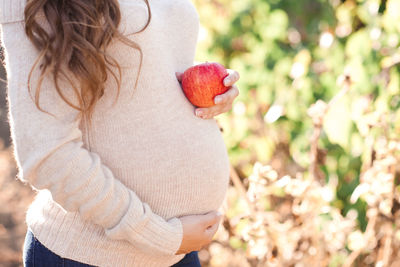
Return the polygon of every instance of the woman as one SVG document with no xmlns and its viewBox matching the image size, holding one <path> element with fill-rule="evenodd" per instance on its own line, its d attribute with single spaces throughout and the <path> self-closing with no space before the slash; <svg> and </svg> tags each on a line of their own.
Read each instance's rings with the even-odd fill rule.
<svg viewBox="0 0 400 267">
<path fill-rule="evenodd" d="M 193 64 L 198 31 L 198 17 L 194 6 L 187 0 L 0 0 L 0 19 L 8 80 L 9 117 L 19 178 L 38 190 L 37 196 L 29 208 L 26 219 L 28 227 L 24 250 L 24 265 L 29 266 L 171 266 L 199 266 L 197 251 L 209 244 L 218 227 L 221 216 L 217 211 L 221 206 L 229 181 L 229 167 L 226 149 L 216 122 L 212 117 L 231 108 L 232 102 L 238 93 L 235 83 L 240 75 L 232 70 L 224 82 L 232 88 L 221 96 L 221 102 L 210 108 L 196 109 L 188 101 L 182 92 L 178 79 L 181 73 Z"/>
</svg>

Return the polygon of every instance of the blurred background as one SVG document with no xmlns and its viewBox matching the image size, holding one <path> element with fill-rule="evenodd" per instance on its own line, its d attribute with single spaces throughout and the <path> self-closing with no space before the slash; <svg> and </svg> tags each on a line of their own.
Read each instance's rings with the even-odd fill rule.
<svg viewBox="0 0 400 267">
<path fill-rule="evenodd" d="M 16 169 L 14 160 L 12 154 L 9 126 L 7 116 L 6 85 L 3 81 L 6 77 L 5 69 L 0 63 L 0 266 L 4 267 L 13 266 L 22 266 L 21 257 L 22 246 L 26 232 L 25 217 L 25 212 L 29 204 L 33 199 L 33 192 L 29 186 L 25 186 L 19 181 L 15 179 L 16 173 Z M 2 48 L 0 50 L 1 60 L 4 60 Z"/>
<path fill-rule="evenodd" d="M 400 138 L 400 67 L 400 0 L 194 0 L 200 16 L 201 26 L 196 61 L 217 61 L 241 74 L 238 84 L 241 92 L 234 104 L 232 111 L 217 118 L 222 127 L 231 162 L 231 181 L 225 204 L 225 218 L 212 243 L 198 253 L 204 266 L 291 266 L 295 267 L 334 266 L 400 266 L 400 257 L 397 253 L 400 245 Z M 31 189 L 15 179 L 15 167 L 10 146 L 6 112 L 5 85 L 0 84 L 0 203 L 0 266 L 20 266 L 21 248 L 25 232 L 24 213 L 33 196 Z M 4 79 L 4 69 L 0 73 Z"/>
</svg>

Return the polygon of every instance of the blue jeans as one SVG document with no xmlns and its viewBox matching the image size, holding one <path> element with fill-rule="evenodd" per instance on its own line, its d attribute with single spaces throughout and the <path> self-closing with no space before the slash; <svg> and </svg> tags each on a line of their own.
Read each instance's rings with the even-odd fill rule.
<svg viewBox="0 0 400 267">
<path fill-rule="evenodd" d="M 59 256 L 51 251 L 38 241 L 29 229 L 26 234 L 23 251 L 23 261 L 25 267 L 92 267 L 94 266 L 67 259 Z M 197 251 L 194 251 L 187 254 L 177 263 L 170 267 L 201 267 Z"/>
</svg>

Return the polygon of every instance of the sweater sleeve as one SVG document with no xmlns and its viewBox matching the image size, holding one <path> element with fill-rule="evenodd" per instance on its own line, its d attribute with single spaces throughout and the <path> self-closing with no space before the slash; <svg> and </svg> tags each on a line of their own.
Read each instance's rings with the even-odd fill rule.
<svg viewBox="0 0 400 267">
<path fill-rule="evenodd" d="M 174 255 L 179 248 L 183 237 L 182 223 L 176 216 L 167 220 L 152 212 L 148 204 L 141 201 L 135 193 L 124 185 L 113 174 L 109 167 L 103 164 L 99 155 L 84 148 L 82 134 L 79 125 L 78 111 L 65 103 L 57 93 L 52 79 L 46 76 L 42 84 L 40 94 L 40 107 L 55 116 L 50 115 L 37 109 L 33 100 L 39 71 L 33 71 L 31 80 L 32 91 L 30 96 L 27 86 L 27 79 L 32 66 L 37 57 L 38 53 L 25 34 L 23 21 L 1 24 L 2 42 L 5 52 L 5 63 L 8 79 L 8 98 L 9 118 L 15 157 L 18 167 L 18 176 L 37 190 L 49 190 L 54 201 L 64 209 L 71 212 L 78 212 L 83 218 L 103 227 L 107 236 L 112 239 L 129 241 L 134 247 L 147 253 L 163 255 Z M 72 95 L 72 87 L 61 79 L 59 85 L 66 95 Z"/>
</svg>

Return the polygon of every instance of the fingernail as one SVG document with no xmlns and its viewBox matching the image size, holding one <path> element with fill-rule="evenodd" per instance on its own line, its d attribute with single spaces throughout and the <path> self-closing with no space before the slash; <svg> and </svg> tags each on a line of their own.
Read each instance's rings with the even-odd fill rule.
<svg viewBox="0 0 400 267">
<path fill-rule="evenodd" d="M 200 111 L 196 111 L 196 116 L 201 117 L 203 114 L 204 113 Z"/>
<path fill-rule="evenodd" d="M 218 104 L 222 102 L 222 98 L 217 96 L 216 98 L 215 96 L 214 103 L 217 104 Z"/>
<path fill-rule="evenodd" d="M 222 213 L 219 211 L 217 211 L 217 216 L 222 216 Z"/>
<path fill-rule="evenodd" d="M 229 78 L 228 78 L 224 80 L 224 85 L 227 86 L 229 85 L 231 81 L 230 80 Z"/>
</svg>

